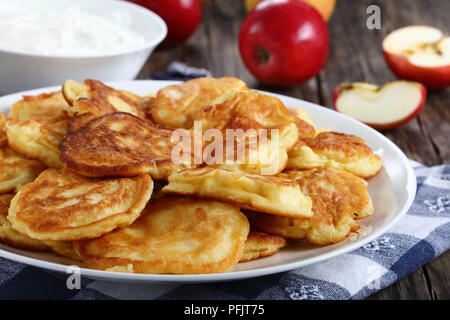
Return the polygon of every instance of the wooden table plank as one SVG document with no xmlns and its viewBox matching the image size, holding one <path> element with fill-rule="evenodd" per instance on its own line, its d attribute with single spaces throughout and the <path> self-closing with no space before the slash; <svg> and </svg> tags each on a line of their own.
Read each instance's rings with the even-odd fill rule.
<svg viewBox="0 0 450 320">
<path fill-rule="evenodd" d="M 237 43 L 240 26 L 246 14 L 241 0 L 216 0 L 209 3 L 221 1 L 222 12 L 212 5 L 205 6 L 202 24 L 192 38 L 185 44 L 172 49 L 156 51 L 140 73 L 139 78 L 148 78 L 151 72 L 165 73 L 169 63 L 175 60 L 183 61 L 192 66 L 210 69 L 215 77 L 226 76 L 233 76 L 241 78 L 252 88 L 270 91 L 295 97 L 332 107 L 332 90 L 341 83 L 348 81 L 365 81 L 380 84 L 396 79 L 385 63 L 381 49 L 381 43 L 386 34 L 399 27 L 414 24 L 426 24 L 445 29 L 448 24 L 447 16 L 450 11 L 450 1 L 434 0 L 404 0 L 388 1 L 360 0 L 356 1 L 338 0 L 336 10 L 329 24 L 331 48 L 327 65 L 318 77 L 292 89 L 283 89 L 267 87 L 258 83 L 247 70 L 240 58 Z M 450 155 L 448 139 L 450 135 L 450 110 L 449 106 L 450 90 L 430 94 L 426 106 L 420 116 L 404 126 L 383 133 L 396 144 L 411 158 L 428 165 L 450 163 Z M 448 299 L 450 290 L 448 285 L 450 253 L 446 253 L 440 257 L 404 279 L 370 297 L 370 299 Z M 366 25 L 366 7 L 372 4 L 380 5 L 382 16 L 382 30 L 367 30 Z"/>
</svg>

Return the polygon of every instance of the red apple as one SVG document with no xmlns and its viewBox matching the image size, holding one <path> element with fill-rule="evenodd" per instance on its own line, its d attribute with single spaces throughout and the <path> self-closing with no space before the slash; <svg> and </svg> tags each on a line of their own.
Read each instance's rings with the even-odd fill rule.
<svg viewBox="0 0 450 320">
<path fill-rule="evenodd" d="M 168 32 L 167 36 L 160 46 L 165 48 L 173 46 L 181 43 L 188 39 L 196 30 L 201 20 L 202 12 L 200 0 L 127 0 L 129 1 L 145 7 L 159 15 L 165 22 L 168 28 Z"/>
<path fill-rule="evenodd" d="M 296 0 L 263 0 L 247 15 L 240 30 L 239 43 L 240 54 L 246 66 L 255 77 L 265 84 L 283 87 L 292 87 L 309 79 L 317 74 L 324 66 L 327 60 L 329 45 L 329 37 L 328 28 L 323 18 L 314 8 L 303 2 Z"/>
<path fill-rule="evenodd" d="M 380 87 L 376 85 L 365 83 L 345 83 L 341 85 L 334 90 L 334 106 L 336 110 L 380 130 L 389 129 L 402 125 L 417 116 L 424 106 L 427 94 L 426 88 L 421 83 L 406 81 L 394 81 L 386 84 Z"/>
<path fill-rule="evenodd" d="M 432 27 L 422 26 L 411 26 L 396 30 L 388 35 L 383 42 L 383 50 L 386 61 L 391 69 L 399 78 L 423 83 L 429 90 L 436 90 L 445 88 L 450 86 L 450 37 L 443 34 L 441 30 Z"/>
</svg>

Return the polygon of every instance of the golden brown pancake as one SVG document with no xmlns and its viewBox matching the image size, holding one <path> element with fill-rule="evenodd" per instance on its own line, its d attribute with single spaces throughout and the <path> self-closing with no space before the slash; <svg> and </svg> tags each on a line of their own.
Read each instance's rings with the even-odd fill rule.
<svg viewBox="0 0 450 320">
<path fill-rule="evenodd" d="M 81 257 L 78 254 L 74 249 L 72 241 L 60 241 L 44 240 L 43 242 L 56 254 L 61 256 L 66 257 L 75 261 L 82 261 Z"/>
<path fill-rule="evenodd" d="M 298 184 L 287 178 L 274 176 L 261 176 L 235 172 L 231 172 L 224 170 L 205 167 L 205 168 L 186 170 L 169 176 L 169 184 L 163 188 L 163 192 L 177 194 L 196 196 L 203 198 L 209 198 L 237 205 L 242 208 L 270 213 L 284 216 L 305 217 L 312 216 L 311 207 L 311 199 L 303 195 Z"/>
<path fill-rule="evenodd" d="M 97 117 L 108 113 L 119 112 L 125 112 L 130 113 L 141 118 L 145 118 L 145 116 L 141 102 L 137 95 L 124 91 L 118 90 L 108 86 L 97 80 L 87 79 L 82 84 L 72 80 L 67 80 L 63 85 L 62 90 L 64 97 L 73 110 L 77 114 L 90 113 Z"/>
<path fill-rule="evenodd" d="M 28 159 L 22 155 L 16 152 L 9 147 L 5 130 L 5 117 L 0 112 L 0 194 L 18 191 L 22 185 L 34 180 L 45 167 L 41 162 L 34 160 Z"/>
<path fill-rule="evenodd" d="M 119 227 L 127 226 L 137 219 L 151 196 L 153 183 L 149 175 L 142 175 L 131 178 L 107 179 L 90 179 L 76 174 L 65 168 L 59 170 L 51 168 L 44 171 L 35 181 L 23 186 L 11 202 L 8 219 L 16 230 L 36 239 L 45 240 L 62 240 L 67 241 L 98 237 Z"/>
<path fill-rule="evenodd" d="M 80 174 L 91 177 L 122 176 L 131 176 L 141 174 L 149 174 L 155 179 L 166 179 L 171 173 L 176 172 L 193 163 L 192 158 L 185 164 L 177 164 L 172 161 L 172 150 L 178 142 L 171 139 L 173 130 L 160 128 L 149 121 L 141 119 L 127 113 L 110 113 L 92 120 L 75 132 L 69 135 L 60 143 L 61 161 L 69 168 Z"/>
<path fill-rule="evenodd" d="M 250 231 L 246 240 L 244 253 L 239 262 L 245 262 L 261 258 L 270 256 L 276 254 L 282 248 L 287 245 L 287 241 L 284 237 L 273 235 L 257 231 Z"/>
<path fill-rule="evenodd" d="M 373 211 L 372 202 L 367 189 L 367 184 L 365 180 L 343 170 L 334 168 L 320 168 L 306 171 L 289 171 L 281 175 L 296 181 L 300 186 L 303 193 L 312 199 L 312 206 L 313 216 L 309 218 L 291 218 L 253 212 L 247 214 L 253 227 L 265 232 L 293 239 L 300 239 L 307 238 L 311 243 L 322 245 L 335 243 L 346 239 L 350 232 L 355 231 L 359 228 L 358 220 L 369 216 Z"/>
<path fill-rule="evenodd" d="M 274 175 L 280 172 L 285 168 L 287 161 L 287 151 L 298 141 L 298 133 L 294 121 L 281 101 L 275 97 L 248 90 L 241 90 L 229 95 L 227 99 L 205 106 L 195 116 L 194 121 L 201 124 L 203 131 L 216 129 L 222 133 L 223 150 L 226 150 L 227 144 L 234 141 L 236 151 L 231 156 L 224 151 L 220 164 L 216 163 L 214 167 L 226 170 L 266 175 Z M 241 142 L 246 144 L 239 149 L 243 150 L 242 156 L 237 156 L 237 145 Z M 253 143 L 249 141 L 253 137 Z M 253 161 L 250 159 L 258 159 Z"/>
<path fill-rule="evenodd" d="M 72 111 L 69 105 L 66 101 L 61 91 L 55 91 L 57 92 L 44 93 L 34 96 L 24 96 L 23 99 L 15 103 L 11 108 L 9 112 L 8 117 L 13 119 L 22 121 L 33 120 L 46 120 L 59 117 L 63 115 L 71 115 Z"/>
<path fill-rule="evenodd" d="M 300 137 L 309 137 L 313 138 L 316 134 L 316 130 L 310 117 L 308 113 L 302 109 L 298 108 L 289 108 L 288 110 L 290 114 L 294 117 L 295 121 L 298 131 Z"/>
<path fill-rule="evenodd" d="M 29 250 L 38 251 L 42 251 L 49 250 L 45 243 L 39 240 L 33 239 L 14 230 L 8 220 L 7 221 L 8 209 L 9 209 L 11 200 L 14 196 L 14 194 L 4 194 L 0 196 L 0 242 L 8 245 Z"/>
<path fill-rule="evenodd" d="M 297 121 L 297 119 L 302 120 L 307 123 L 314 127 L 315 126 L 313 121 L 307 111 L 301 108 L 288 108 L 288 110 L 289 114 L 295 118 Z"/>
<path fill-rule="evenodd" d="M 276 129 L 279 131 L 279 146 L 287 150 L 291 149 L 298 139 L 294 118 L 290 114 L 282 102 L 276 97 L 249 90 L 242 90 L 240 91 L 235 91 L 228 99 L 205 106 L 195 115 L 194 121 L 201 121 L 203 130 L 213 128 L 221 130 L 233 129 L 236 130 L 240 129 L 244 131 L 251 129 L 255 130 L 255 134 L 259 135 L 258 130 L 263 129 L 267 129 L 267 136 L 270 140 L 272 131 Z"/>
<path fill-rule="evenodd" d="M 205 163 L 214 168 L 230 171 L 260 175 L 275 175 L 284 170 L 287 164 L 288 158 L 286 150 L 269 139 L 262 140 L 261 137 L 254 136 L 254 140 L 246 138 L 243 144 L 239 143 L 240 139 L 235 139 L 234 147 L 228 148 L 226 138 L 223 142 L 222 154 L 215 149 L 213 156 L 215 161 L 209 163 L 209 155 L 206 154 Z M 212 143 L 204 148 L 204 153 L 212 147 Z M 227 150 L 231 150 L 230 154 Z"/>
<path fill-rule="evenodd" d="M 165 127 L 190 129 L 193 125 L 193 120 L 202 107 L 206 106 L 214 102 L 224 99 L 229 95 L 238 90 L 244 90 L 248 89 L 244 82 L 238 79 L 230 77 L 226 77 L 217 79 L 204 77 L 190 80 L 180 84 L 168 86 L 158 91 L 156 99 L 156 104 L 152 111 L 152 117 L 155 122 Z"/>
<path fill-rule="evenodd" d="M 98 117 L 90 112 L 86 112 L 75 116 L 69 121 L 67 128 L 67 134 L 70 134 L 74 132 L 90 121 Z M 151 117 L 151 110 L 153 109 L 157 99 L 153 96 L 148 95 L 142 97 L 136 96 L 135 99 L 140 99 L 140 105 L 142 110 L 145 114 L 147 120 L 153 122 L 153 119 Z"/>
<path fill-rule="evenodd" d="M 150 94 L 152 93 L 139 97 L 141 103 L 140 103 L 142 110 L 144 113 L 147 120 L 154 122 L 152 115 L 152 110 L 155 108 L 156 104 L 156 94 Z"/>
<path fill-rule="evenodd" d="M 6 120 L 4 115 L 0 111 L 0 147 L 6 146 L 8 143 L 6 132 Z"/>
<path fill-rule="evenodd" d="M 7 129 L 6 128 L 9 146 L 17 152 L 24 155 L 29 158 L 39 160 L 48 167 L 61 168 L 62 164 L 59 159 L 60 153 L 58 146 L 60 142 L 66 134 L 66 127 L 71 117 L 64 113 L 57 117 L 44 120 L 29 120 L 23 121 L 11 119 L 6 119 Z"/>
<path fill-rule="evenodd" d="M 25 184 L 34 180 L 45 168 L 43 164 L 36 160 L 28 159 L 6 146 L 0 148 L 0 193 L 16 192 Z"/>
<path fill-rule="evenodd" d="M 72 117 L 68 123 L 67 126 L 67 135 L 68 135 L 73 133 L 86 124 L 90 121 L 97 118 L 97 116 L 96 116 L 91 113 L 84 113 Z"/>
<path fill-rule="evenodd" d="M 76 249 L 80 254 L 84 262 L 91 268 L 114 271 L 123 271 L 140 273 L 167 274 L 194 274 L 224 272 L 232 268 L 242 256 L 244 249 L 244 244 L 249 231 L 249 225 L 245 216 L 240 211 L 238 207 L 219 202 L 185 197 L 165 197 L 148 204 L 141 217 L 128 227 L 114 231 L 96 239 L 75 242 Z"/>
<path fill-rule="evenodd" d="M 300 170 L 324 167 L 340 168 L 366 179 L 375 176 L 381 168 L 382 164 L 381 158 L 370 149 L 361 138 L 351 135 L 333 132 L 321 132 L 313 138 L 305 137 L 301 137 L 295 146 L 288 154 L 288 161 L 287 168 Z"/>
</svg>

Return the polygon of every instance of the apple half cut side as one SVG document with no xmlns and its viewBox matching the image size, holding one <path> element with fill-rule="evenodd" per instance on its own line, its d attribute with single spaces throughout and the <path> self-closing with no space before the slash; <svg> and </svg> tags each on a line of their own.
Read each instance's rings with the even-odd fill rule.
<svg viewBox="0 0 450 320">
<path fill-rule="evenodd" d="M 409 26 L 394 31 L 387 36 L 383 42 L 383 52 L 387 63 L 395 75 L 399 78 L 422 83 L 430 90 L 439 90 L 450 86 L 450 37 L 437 28 L 425 26 Z"/>
<path fill-rule="evenodd" d="M 424 106 L 427 94 L 427 90 L 421 83 L 406 81 L 394 81 L 381 86 L 365 83 L 343 83 L 334 90 L 334 106 L 337 111 L 347 115 L 364 123 L 376 129 L 383 130 L 390 129 L 402 125 L 417 116 Z"/>
</svg>

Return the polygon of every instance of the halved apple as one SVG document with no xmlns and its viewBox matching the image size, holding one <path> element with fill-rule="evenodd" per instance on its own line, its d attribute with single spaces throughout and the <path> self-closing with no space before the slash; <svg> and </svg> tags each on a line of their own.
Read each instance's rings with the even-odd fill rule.
<svg viewBox="0 0 450 320">
<path fill-rule="evenodd" d="M 429 90 L 436 90 L 445 88 L 450 86 L 450 37 L 437 28 L 425 26 L 409 26 L 397 30 L 389 34 L 383 41 L 383 52 L 386 60 L 389 66 L 396 76 L 403 79 L 420 82 L 426 86 Z"/>
<path fill-rule="evenodd" d="M 336 110 L 380 130 L 390 129 L 401 125 L 409 121 L 418 115 L 425 103 L 427 92 L 426 88 L 421 84 L 417 82 L 403 81 L 394 81 L 381 86 L 365 83 L 343 83 L 334 90 L 334 106 Z"/>
</svg>

